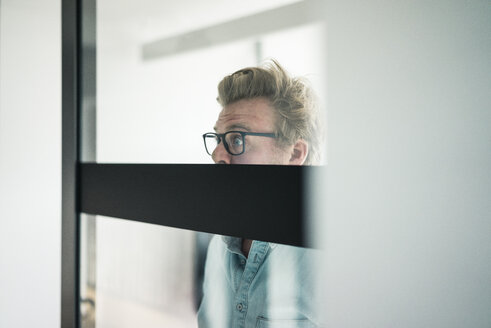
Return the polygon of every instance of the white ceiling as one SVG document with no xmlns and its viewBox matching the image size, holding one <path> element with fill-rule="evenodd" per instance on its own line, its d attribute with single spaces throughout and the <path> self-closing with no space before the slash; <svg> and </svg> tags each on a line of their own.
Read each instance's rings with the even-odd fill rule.
<svg viewBox="0 0 491 328">
<path fill-rule="evenodd" d="M 116 30 L 120 33 L 128 33 L 134 41 L 146 42 L 181 33 L 248 15 L 299 1 L 297 0 L 187 0 L 172 1 L 167 0 L 97 0 L 97 27 L 99 31 L 107 29 Z"/>
</svg>

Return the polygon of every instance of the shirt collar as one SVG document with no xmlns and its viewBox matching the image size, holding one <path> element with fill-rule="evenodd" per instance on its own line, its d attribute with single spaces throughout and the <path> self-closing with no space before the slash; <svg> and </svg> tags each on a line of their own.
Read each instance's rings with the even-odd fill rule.
<svg viewBox="0 0 491 328">
<path fill-rule="evenodd" d="M 227 248 L 230 252 L 242 255 L 242 238 L 236 237 L 226 236 L 222 236 L 222 241 L 226 244 Z M 255 243 L 259 242 L 268 244 L 268 246 L 272 249 L 274 249 L 277 245 L 278 244 L 268 242 L 256 241 L 255 242 Z"/>
</svg>

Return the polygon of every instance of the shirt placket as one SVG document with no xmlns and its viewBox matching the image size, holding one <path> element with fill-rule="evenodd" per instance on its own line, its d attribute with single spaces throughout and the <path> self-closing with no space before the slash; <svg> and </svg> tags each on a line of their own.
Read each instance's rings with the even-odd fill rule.
<svg viewBox="0 0 491 328">
<path fill-rule="evenodd" d="M 253 242 L 247 261 L 245 261 L 245 256 L 241 260 L 245 266 L 235 298 L 234 320 L 234 327 L 241 328 L 245 328 L 246 319 L 249 302 L 249 295 L 250 287 L 259 269 L 265 258 L 268 248 L 268 243 L 262 242 Z"/>
</svg>

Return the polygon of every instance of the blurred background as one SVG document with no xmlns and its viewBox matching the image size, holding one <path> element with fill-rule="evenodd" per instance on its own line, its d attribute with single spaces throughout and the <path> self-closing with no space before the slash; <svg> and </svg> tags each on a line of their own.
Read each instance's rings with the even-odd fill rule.
<svg viewBox="0 0 491 328">
<path fill-rule="evenodd" d="M 94 139 L 84 139 L 84 160 L 105 163 L 212 163 L 203 147 L 201 133 L 211 131 L 220 108 L 216 102 L 216 86 L 222 77 L 246 66 L 256 65 L 271 57 L 278 60 L 290 73 L 307 77 L 318 92 L 328 117 L 328 165 L 322 175 L 312 179 L 312 207 L 317 214 L 311 234 L 324 248 L 323 293 L 327 327 L 491 327 L 491 174 L 491 109 L 491 4 L 487 0 L 457 1 L 325 1 L 314 11 L 291 16 L 279 15 L 272 27 L 233 28 L 235 22 L 305 1 L 141 1 L 98 0 L 94 19 L 97 68 L 94 89 L 98 97 L 83 99 L 84 116 L 96 113 L 97 120 L 91 131 Z M 60 0 L 0 0 L 0 327 L 56 327 L 60 325 L 61 243 L 61 6 Z M 197 255 L 207 238 L 193 232 L 116 219 L 81 215 L 81 307 L 85 327 L 195 327 Z"/>
</svg>

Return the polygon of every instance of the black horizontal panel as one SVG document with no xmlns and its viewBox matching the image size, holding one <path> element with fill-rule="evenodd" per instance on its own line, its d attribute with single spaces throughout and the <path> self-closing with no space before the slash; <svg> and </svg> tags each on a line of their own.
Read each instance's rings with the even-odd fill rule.
<svg viewBox="0 0 491 328">
<path fill-rule="evenodd" d="M 313 167 L 291 166 L 167 164 L 101 164 L 83 163 L 80 168 L 80 211 L 84 213 L 108 216 L 185 229 L 273 242 L 298 246 L 306 246 L 304 218 L 305 207 L 303 175 Z"/>
</svg>

